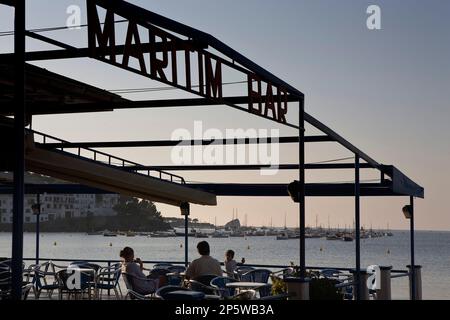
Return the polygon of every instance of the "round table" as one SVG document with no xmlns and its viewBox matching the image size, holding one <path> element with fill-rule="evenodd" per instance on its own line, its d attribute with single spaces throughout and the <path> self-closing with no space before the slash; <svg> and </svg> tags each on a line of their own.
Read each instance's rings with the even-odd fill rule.
<svg viewBox="0 0 450 320">
<path fill-rule="evenodd" d="M 267 283 L 253 282 L 229 282 L 231 283 L 226 283 L 226 287 L 240 289 L 257 289 L 263 287 L 267 285 Z"/>
</svg>

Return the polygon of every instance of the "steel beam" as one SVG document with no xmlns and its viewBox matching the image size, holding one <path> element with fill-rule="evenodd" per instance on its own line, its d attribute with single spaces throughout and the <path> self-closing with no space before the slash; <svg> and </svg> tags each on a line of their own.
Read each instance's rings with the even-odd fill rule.
<svg viewBox="0 0 450 320">
<path fill-rule="evenodd" d="M 414 224 L 414 218 L 415 214 L 414 205 L 414 198 L 412 195 L 410 198 L 411 215 L 410 222 L 410 252 L 411 266 L 410 270 L 411 274 L 411 300 L 416 300 L 416 288 L 415 267 L 415 257 Z"/>
<path fill-rule="evenodd" d="M 14 41 L 14 61 L 15 73 L 14 96 L 15 105 L 14 120 L 14 153 L 15 157 L 14 166 L 14 183 L 13 206 L 13 223 L 12 246 L 12 263 L 11 267 L 12 273 L 12 299 L 17 300 L 21 300 L 22 296 L 23 268 L 22 269 L 23 257 L 23 232 L 24 198 L 24 183 L 25 161 L 25 63 L 25 0 L 15 0 L 15 13 L 14 28 L 15 32 Z"/>
<path fill-rule="evenodd" d="M 26 31 L 27 36 L 64 48 L 65 49 L 32 51 L 26 52 L 25 59 L 27 61 L 32 61 L 55 60 L 63 59 L 86 58 L 90 57 L 90 52 L 89 48 L 77 48 L 66 44 L 32 32 Z M 147 53 L 151 51 L 159 52 L 168 47 L 168 45 L 163 43 L 157 43 L 153 46 L 143 43 L 139 48 L 142 52 Z M 206 49 L 206 46 L 190 40 L 185 40 L 175 44 L 175 50 L 184 50 L 188 47 L 194 46 L 201 49 Z M 8 53 L 0 54 L 1 61 L 5 61 L 12 60 L 15 55 Z M 104 48 L 97 48 L 99 55 L 107 55 L 109 46 Z M 115 49 L 118 54 L 124 51 L 125 47 L 124 45 L 116 45 Z M 132 44 L 131 48 L 137 45 Z M 172 45 L 169 49 L 173 49 Z"/>
<path fill-rule="evenodd" d="M 303 280 L 306 276 L 306 253 L 305 238 L 306 234 L 305 229 L 305 210 L 306 212 L 305 203 L 305 195 L 306 191 L 305 186 L 305 123 L 305 110 L 304 97 L 299 104 L 299 145 L 298 143 L 299 151 L 299 182 L 300 186 L 299 191 L 299 218 L 300 240 L 300 276 Z"/>
<path fill-rule="evenodd" d="M 125 167 L 126 170 L 133 171 L 155 170 L 174 171 L 238 171 L 268 170 L 296 170 L 300 169 L 300 165 L 296 164 L 280 164 L 276 165 L 264 164 L 257 164 L 253 165 L 198 165 L 176 166 L 168 165 L 146 166 L 131 166 Z M 354 169 L 356 164 L 344 163 L 326 163 L 322 164 L 318 163 L 319 164 L 305 164 L 303 169 L 314 170 L 323 170 L 328 169 L 332 170 L 343 169 Z M 368 164 L 362 164 L 359 168 L 372 169 L 372 167 Z"/>
<path fill-rule="evenodd" d="M 215 145 L 239 145 L 243 144 L 247 145 L 252 144 L 265 144 L 278 143 L 282 144 L 291 143 L 298 143 L 299 138 L 295 136 L 290 137 L 257 138 L 247 138 L 237 139 L 237 138 L 205 140 L 162 140 L 140 141 L 121 141 L 113 142 L 109 141 L 95 142 L 78 142 L 56 143 L 50 143 L 42 144 L 41 147 L 48 149 L 59 149 L 63 148 L 67 149 L 74 148 L 113 148 L 146 147 L 165 147 L 182 146 Z M 321 135 L 319 136 L 309 136 L 305 137 L 305 142 L 309 143 L 322 142 L 332 142 L 333 140 L 327 136 Z"/>
<path fill-rule="evenodd" d="M 356 300 L 361 300 L 361 286 L 363 285 L 361 282 L 361 273 L 360 250 L 360 196 L 361 192 L 360 187 L 360 160 L 358 155 L 355 155 L 355 215 L 355 260 L 356 268 L 355 272 L 356 280 L 356 287 L 355 285 L 356 290 L 355 294 Z"/>
</svg>

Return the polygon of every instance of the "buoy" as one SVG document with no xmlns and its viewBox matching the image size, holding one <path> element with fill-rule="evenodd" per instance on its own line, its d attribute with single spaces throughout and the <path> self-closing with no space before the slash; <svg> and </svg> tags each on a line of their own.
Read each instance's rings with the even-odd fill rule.
<svg viewBox="0 0 450 320">
<path fill-rule="evenodd" d="M 387 253 L 388 254 L 390 254 L 390 250 L 388 248 Z"/>
<path fill-rule="evenodd" d="M 112 243 L 110 241 L 109 246 L 112 247 Z"/>
<path fill-rule="evenodd" d="M 324 251 L 323 250 L 322 246 L 321 248 L 320 246 L 320 252 Z"/>
<path fill-rule="evenodd" d="M 250 246 L 248 245 L 247 249 L 250 250 Z"/>
<path fill-rule="evenodd" d="M 180 244 L 180 248 L 183 248 L 183 244 Z"/>
<path fill-rule="evenodd" d="M 57 242 L 55 240 L 54 245 L 55 246 L 57 246 Z"/>
</svg>

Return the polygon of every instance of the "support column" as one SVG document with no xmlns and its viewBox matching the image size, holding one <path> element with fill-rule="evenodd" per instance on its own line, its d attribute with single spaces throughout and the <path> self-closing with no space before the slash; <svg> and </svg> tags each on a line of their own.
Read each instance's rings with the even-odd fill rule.
<svg viewBox="0 0 450 320">
<path fill-rule="evenodd" d="M 359 284 L 355 282 L 354 286 L 353 284 L 353 289 L 355 293 L 359 287 L 360 293 L 360 300 L 370 300 L 369 287 L 368 289 L 367 283 L 369 275 L 367 271 L 365 270 L 360 270 L 360 279 L 361 283 Z M 356 277 L 356 270 L 353 272 Z"/>
<path fill-rule="evenodd" d="M 24 161 L 25 146 L 24 142 L 25 138 L 25 44 L 25 0 L 16 0 L 15 5 L 14 38 L 14 71 L 15 75 L 14 96 L 15 105 L 14 112 L 14 144 L 15 148 L 14 152 L 15 156 L 14 165 L 14 183 L 13 206 L 12 249 L 12 263 L 11 267 L 12 273 L 12 298 L 15 300 L 21 300 L 22 296 L 23 268 L 22 269 L 23 257 L 23 231 L 24 197 L 24 182 L 25 160 Z"/>
<path fill-rule="evenodd" d="M 305 111 L 304 104 L 304 97 L 300 100 L 299 107 L 299 217 L 300 239 L 300 275 L 301 279 L 305 279 L 306 275 L 305 243 L 305 119 L 304 115 Z"/>
<path fill-rule="evenodd" d="M 188 243 L 189 239 L 187 238 L 189 237 L 188 230 L 189 232 L 188 223 L 188 215 L 186 215 L 185 218 L 185 246 L 184 244 L 185 250 L 185 264 L 186 268 L 188 265 Z"/>
<path fill-rule="evenodd" d="M 36 264 L 39 264 L 39 260 L 40 242 L 40 221 L 41 209 L 40 194 L 38 193 L 36 197 L 37 198 L 37 202 L 36 221 L 36 255 L 35 253 Z"/>
<path fill-rule="evenodd" d="M 406 267 L 409 269 L 409 275 L 410 295 L 410 299 L 413 300 L 422 300 L 422 287 L 421 274 L 421 270 L 422 266 L 418 265 L 415 265 L 412 269 L 410 264 Z"/>
<path fill-rule="evenodd" d="M 376 291 L 377 296 L 377 300 L 391 300 L 391 271 L 392 267 L 390 266 L 380 266 L 380 275 L 379 280 L 380 282 L 379 287 Z"/>
<path fill-rule="evenodd" d="M 362 284 L 361 279 L 360 253 L 360 160 L 358 155 L 355 155 L 355 260 L 356 258 L 355 265 L 355 277 L 356 287 L 355 296 L 356 300 L 361 300 L 361 288 Z"/>
<path fill-rule="evenodd" d="M 411 217 L 410 218 L 410 249 L 411 251 L 410 256 L 411 260 L 410 269 L 410 294 L 411 300 L 416 300 L 416 278 L 415 274 L 416 270 L 415 265 L 415 253 L 414 232 L 414 198 L 412 195 L 410 198 Z"/>
</svg>

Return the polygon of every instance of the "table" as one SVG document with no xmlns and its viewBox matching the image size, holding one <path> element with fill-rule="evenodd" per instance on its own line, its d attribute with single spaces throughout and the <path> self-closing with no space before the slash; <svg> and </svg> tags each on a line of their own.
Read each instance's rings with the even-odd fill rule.
<svg viewBox="0 0 450 320">
<path fill-rule="evenodd" d="M 247 291 L 253 290 L 259 293 L 260 294 L 259 290 L 263 288 L 263 287 L 270 286 L 270 284 L 257 282 L 230 282 L 232 283 L 227 283 L 225 284 L 227 288 L 232 288 L 236 289 L 238 293 L 241 293 Z"/>
<path fill-rule="evenodd" d="M 253 282 L 229 282 L 231 283 L 226 283 L 226 287 L 238 289 L 257 289 L 268 285 L 267 283 Z"/>
</svg>

